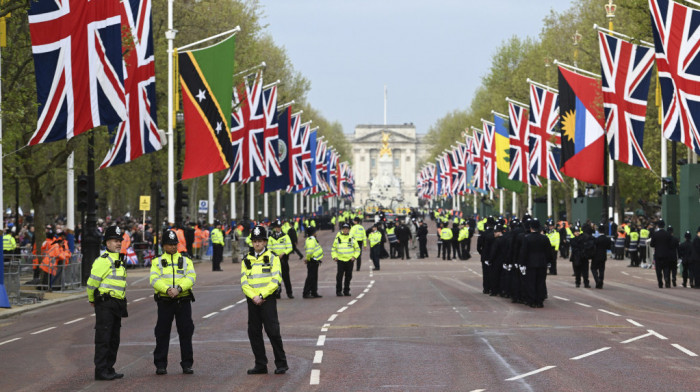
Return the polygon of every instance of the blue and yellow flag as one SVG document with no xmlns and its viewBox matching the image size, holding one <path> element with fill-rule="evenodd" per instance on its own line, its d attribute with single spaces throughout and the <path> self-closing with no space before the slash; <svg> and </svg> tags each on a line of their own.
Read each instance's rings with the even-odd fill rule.
<svg viewBox="0 0 700 392">
<path fill-rule="evenodd" d="M 497 171 L 497 184 L 499 188 L 504 188 L 516 192 L 522 192 L 524 188 L 524 184 L 521 182 L 508 179 L 510 168 L 510 148 L 509 131 L 504 119 L 498 116 L 494 116 L 495 131 L 494 133 L 496 149 Z"/>
</svg>

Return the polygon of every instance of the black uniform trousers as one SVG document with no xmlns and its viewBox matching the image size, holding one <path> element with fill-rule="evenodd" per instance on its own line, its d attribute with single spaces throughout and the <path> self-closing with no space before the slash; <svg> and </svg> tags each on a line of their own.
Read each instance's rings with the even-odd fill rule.
<svg viewBox="0 0 700 392">
<path fill-rule="evenodd" d="M 501 274 L 503 270 L 503 263 L 491 262 L 491 264 L 489 267 L 489 281 L 490 279 L 489 286 L 491 295 L 496 295 L 501 294 L 502 290 L 501 283 Z"/>
<path fill-rule="evenodd" d="M 419 248 L 420 258 L 426 258 L 430 256 L 428 256 L 427 243 L 427 238 L 423 237 L 419 238 Z"/>
<path fill-rule="evenodd" d="M 549 271 L 551 275 L 557 275 L 557 254 L 558 252 L 556 250 L 552 249 L 552 259 L 551 257 L 552 262 L 550 264 Z"/>
<path fill-rule="evenodd" d="M 362 241 L 358 241 L 358 245 L 360 249 L 360 254 L 356 259 L 357 263 L 356 268 L 357 271 L 360 271 L 363 248 L 364 242 Z"/>
<path fill-rule="evenodd" d="M 170 335 L 173 319 L 175 319 L 180 345 L 181 360 L 180 364 L 182 368 L 191 368 L 193 364 L 193 357 L 192 338 L 194 330 L 194 324 L 192 318 L 191 303 L 189 299 L 174 300 L 170 299 L 157 299 L 158 317 L 157 322 L 155 327 L 156 347 L 154 351 L 154 363 L 157 368 L 167 368 Z"/>
<path fill-rule="evenodd" d="M 461 259 L 461 250 L 459 244 L 459 240 L 458 242 L 457 237 L 453 237 L 452 241 L 452 245 L 453 251 L 452 257 L 456 259 L 458 258 Z"/>
<path fill-rule="evenodd" d="M 409 245 L 409 243 L 410 242 L 406 241 L 399 244 L 401 257 L 403 261 L 404 258 L 410 260 Z"/>
<path fill-rule="evenodd" d="M 281 274 L 287 296 L 292 295 L 292 286 L 290 276 L 290 270 L 288 260 L 290 255 L 286 255 L 280 256 Z"/>
<path fill-rule="evenodd" d="M 307 276 L 305 282 L 303 291 L 303 295 L 306 296 L 312 294 L 317 294 L 318 270 L 319 266 L 319 262 L 315 260 L 310 260 L 306 263 L 307 271 Z"/>
<path fill-rule="evenodd" d="M 670 287 L 671 277 L 670 278 L 671 266 L 672 261 L 664 260 L 655 260 L 656 269 L 656 273 L 659 287 L 661 288 L 665 279 L 666 287 Z M 662 279 L 663 275 L 663 280 Z"/>
<path fill-rule="evenodd" d="M 370 257 L 372 261 L 374 266 L 374 270 L 380 270 L 380 260 L 381 248 L 380 244 L 377 244 L 370 248 Z"/>
<path fill-rule="evenodd" d="M 336 293 L 340 293 L 342 292 L 346 294 L 350 293 L 350 282 L 352 278 L 353 267 L 354 261 L 342 261 L 338 260 L 337 263 L 336 286 Z"/>
<path fill-rule="evenodd" d="M 121 306 L 118 299 L 109 299 L 102 301 L 96 299 L 94 308 L 95 312 L 95 352 L 94 356 L 95 374 L 106 373 L 113 373 L 120 341 L 120 333 L 122 313 L 122 306 L 125 308 L 125 302 Z"/>
<path fill-rule="evenodd" d="M 252 350 L 255 357 L 255 367 L 267 367 L 268 360 L 266 354 L 262 332 L 263 326 L 272 346 L 275 359 L 276 368 L 287 367 L 286 355 L 284 351 L 276 305 L 276 300 L 274 295 L 269 295 L 261 305 L 255 305 L 251 299 L 247 297 L 248 313 L 248 335 Z"/>
<path fill-rule="evenodd" d="M 485 261 L 481 261 L 482 271 L 482 279 L 483 293 L 488 294 L 491 292 L 491 283 L 490 272 L 491 266 L 487 265 Z"/>
<path fill-rule="evenodd" d="M 213 244 L 212 257 L 212 269 L 213 271 L 217 271 L 222 270 L 220 266 L 223 259 L 223 245 L 219 244 Z"/>
<path fill-rule="evenodd" d="M 597 288 L 603 288 L 604 278 L 605 267 L 606 261 L 599 261 L 592 260 L 591 262 L 590 269 Z"/>
<path fill-rule="evenodd" d="M 528 267 L 526 270 L 525 280 L 528 300 L 529 304 L 542 305 L 545 299 L 546 293 L 546 283 L 547 267 L 540 267 L 536 268 Z"/>
<path fill-rule="evenodd" d="M 442 243 L 442 259 L 445 260 L 451 260 L 451 240 L 443 240 Z"/>
<path fill-rule="evenodd" d="M 590 286 L 589 281 L 589 259 L 581 258 L 581 260 L 573 263 L 574 272 L 575 276 L 575 283 L 577 287 L 579 287 L 582 279 L 586 287 Z"/>
</svg>

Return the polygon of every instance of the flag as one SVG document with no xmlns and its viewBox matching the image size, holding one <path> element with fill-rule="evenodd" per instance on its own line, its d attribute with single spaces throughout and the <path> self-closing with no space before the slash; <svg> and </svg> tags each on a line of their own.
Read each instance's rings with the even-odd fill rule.
<svg viewBox="0 0 700 392">
<path fill-rule="evenodd" d="M 290 163 L 288 150 L 290 130 L 293 116 L 297 121 L 300 120 L 299 114 L 292 116 L 292 109 L 290 105 L 280 113 L 277 122 L 278 126 L 277 157 L 280 167 L 280 173 L 279 175 L 273 171 L 261 180 L 261 192 L 271 192 L 285 189 L 290 185 L 289 180 Z"/>
<path fill-rule="evenodd" d="M 483 137 L 481 145 L 482 147 L 481 151 L 483 163 L 483 168 L 484 180 L 487 187 L 485 190 L 493 190 L 497 188 L 496 179 L 496 156 L 495 133 L 494 125 L 485 121 L 482 121 L 483 127 Z"/>
<path fill-rule="evenodd" d="M 535 85 L 530 84 L 530 113 L 528 125 L 529 133 L 529 150 L 530 172 L 534 174 L 551 180 L 562 181 L 559 166 L 561 142 L 559 134 L 554 130 L 559 120 L 559 113 L 558 94 Z"/>
<path fill-rule="evenodd" d="M 499 188 L 501 187 L 516 192 L 523 192 L 523 183 L 509 179 L 510 167 L 510 149 L 509 132 L 506 127 L 505 120 L 498 116 L 494 116 L 494 126 L 495 130 L 494 134 L 497 165 L 497 183 Z"/>
<path fill-rule="evenodd" d="M 49 142 L 71 138 L 100 125 L 111 125 L 115 126 L 126 119 L 126 109 L 122 57 L 121 7 L 118 0 L 89 1 L 75 0 L 54 1 L 50 0 L 30 1 L 28 16 L 34 62 L 37 92 L 38 112 L 37 128 L 29 141 L 29 145 Z"/>
<path fill-rule="evenodd" d="M 453 180 L 453 192 L 457 194 L 464 194 L 467 190 L 467 185 L 466 180 L 467 172 L 466 168 L 467 162 L 467 146 L 459 142 L 458 145 L 452 149 L 452 159 L 454 163 Z"/>
<path fill-rule="evenodd" d="M 338 190 L 337 186 L 338 182 L 337 175 L 337 169 L 338 161 L 339 157 L 337 153 L 334 149 L 330 149 L 328 153 L 328 159 L 327 182 L 328 182 L 330 195 L 337 196 L 338 194 Z"/>
<path fill-rule="evenodd" d="M 485 171 L 485 166 L 483 162 L 482 150 L 483 138 L 483 134 L 474 130 L 472 140 L 472 166 L 472 174 L 468 177 L 472 178 L 468 187 L 473 191 L 478 191 L 483 193 L 487 193 L 487 187 Z"/>
<path fill-rule="evenodd" d="M 609 148 L 610 158 L 631 165 L 651 169 L 643 151 L 643 138 L 649 88 L 654 59 L 654 55 L 651 49 L 641 46 L 635 45 L 607 34 L 599 32 L 603 97 L 605 114 L 605 126 Z"/>
<path fill-rule="evenodd" d="M 208 48 L 178 53 L 178 59 L 185 125 L 185 158 L 182 179 L 188 179 L 212 173 L 229 168 L 233 160 L 233 153 L 230 130 L 231 94 L 233 87 L 234 49 L 234 35 Z"/>
<path fill-rule="evenodd" d="M 328 186 L 326 180 L 327 163 L 326 159 L 327 155 L 327 145 L 326 141 L 321 139 L 317 139 L 315 158 L 315 172 L 311 175 L 315 175 L 316 185 L 314 188 L 312 193 L 317 194 L 324 194 L 328 192 Z"/>
<path fill-rule="evenodd" d="M 277 107 L 277 86 L 276 84 L 262 91 L 262 95 L 265 121 L 265 129 L 263 135 L 264 142 L 265 166 L 266 176 L 271 175 L 281 175 L 282 173 L 278 158 L 278 141 L 279 137 Z"/>
<path fill-rule="evenodd" d="M 122 20 L 129 27 L 124 31 L 130 35 L 129 47 L 124 49 L 125 77 L 125 86 L 127 110 L 127 120 L 120 123 L 116 129 L 110 129 L 113 134 L 111 141 L 111 146 L 99 169 L 129 162 L 147 153 L 161 150 L 165 140 L 161 138 L 157 124 L 154 55 L 153 50 L 151 0 L 130 0 L 122 2 Z"/>
<path fill-rule="evenodd" d="M 537 176 L 529 171 L 529 148 L 528 109 L 522 107 L 509 101 L 509 128 L 510 150 L 510 166 L 509 179 L 532 185 L 542 186 Z"/>
<path fill-rule="evenodd" d="M 604 116 L 601 82 L 596 79 L 575 73 L 559 66 L 560 117 L 561 141 L 561 172 L 569 176 L 592 184 L 605 185 L 604 166 L 605 159 Z"/>
<path fill-rule="evenodd" d="M 304 139 L 305 145 L 304 152 L 302 160 L 303 164 L 304 184 L 303 189 L 311 189 L 317 186 L 317 181 L 315 173 L 316 167 L 317 127 L 315 129 L 308 131 L 308 137 Z"/>
<path fill-rule="evenodd" d="M 700 48 L 700 25 L 696 22 L 700 17 L 700 12 L 669 0 L 649 0 L 650 9 L 655 46 L 655 52 L 662 98 L 662 129 L 665 138 L 683 143 L 700 155 L 700 64 L 697 59 Z"/>
<path fill-rule="evenodd" d="M 304 159 L 310 159 L 310 155 L 307 150 L 305 155 L 305 140 L 308 142 L 310 122 L 308 122 L 300 125 L 298 120 L 292 124 L 291 133 L 291 138 L 289 146 L 290 162 L 290 186 L 293 191 L 301 191 L 304 187 L 304 172 L 303 167 Z M 338 178 L 339 184 L 341 180 L 339 174 Z M 338 191 L 340 192 L 340 187 L 338 187 Z"/>
</svg>

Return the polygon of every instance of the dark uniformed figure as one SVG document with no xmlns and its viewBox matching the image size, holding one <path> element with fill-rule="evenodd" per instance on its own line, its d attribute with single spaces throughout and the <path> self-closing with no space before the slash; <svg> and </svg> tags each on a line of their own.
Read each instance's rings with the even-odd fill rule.
<svg viewBox="0 0 700 392">
<path fill-rule="evenodd" d="M 427 223 L 421 221 L 416 234 L 419 244 L 419 259 L 425 258 L 429 258 L 427 247 L 427 242 L 428 230 Z"/>
<path fill-rule="evenodd" d="M 665 287 L 670 289 L 670 264 L 675 257 L 674 254 L 676 251 L 672 237 L 665 229 L 665 223 L 662 219 L 657 222 L 657 229 L 651 236 L 650 247 L 655 249 L 653 258 L 656 265 L 656 272 L 659 289 L 660 288 L 664 287 L 664 280 L 665 282 Z"/>
<path fill-rule="evenodd" d="M 691 270 L 692 256 L 692 241 L 691 243 L 692 236 L 690 231 L 686 231 L 684 235 L 685 241 L 679 245 L 678 254 L 681 259 L 682 267 L 683 267 L 682 276 L 683 279 L 682 286 L 686 288 L 689 282 L 691 287 L 695 287 L 695 278 L 694 274 Z"/>
<path fill-rule="evenodd" d="M 242 291 L 246 295 L 248 311 L 248 335 L 255 358 L 255 366 L 247 371 L 248 374 L 266 374 L 268 360 L 266 355 L 262 332 L 263 326 L 272 346 L 276 365 L 275 374 L 283 374 L 289 369 L 283 347 L 274 293 L 278 290 L 281 279 L 281 269 L 279 258 L 267 248 L 267 234 L 265 228 L 261 226 L 255 226 L 251 233 L 251 239 L 253 246 L 253 251 L 246 255 L 241 266 L 241 283 Z"/>
<path fill-rule="evenodd" d="M 224 238 L 224 234 L 222 230 L 222 226 L 219 221 L 215 221 L 215 228 L 211 232 L 210 236 L 212 244 L 212 271 L 223 271 L 220 266 L 223 259 L 223 250 L 225 243 Z"/>
<path fill-rule="evenodd" d="M 590 288 L 589 275 L 589 266 L 595 250 L 595 242 L 590 232 L 591 231 L 589 227 L 585 227 L 582 229 L 576 228 L 574 230 L 574 237 L 571 242 L 571 259 L 573 266 L 576 287 L 580 287 L 582 280 L 585 288 Z"/>
<path fill-rule="evenodd" d="M 700 225 L 697 229 L 696 235 L 691 242 L 692 246 L 690 268 L 695 278 L 695 285 L 692 287 L 695 289 L 700 289 L 700 281 L 699 283 L 700 275 Z"/>
<path fill-rule="evenodd" d="M 184 374 L 193 374 L 193 356 L 192 339 L 194 328 L 192 317 L 191 303 L 194 299 L 192 288 L 197 280 L 192 260 L 185 255 L 177 251 L 178 240 L 176 232 L 172 230 L 166 230 L 163 234 L 162 241 L 164 253 L 151 264 L 150 284 L 155 290 L 154 298 L 157 304 L 158 314 L 158 319 L 155 327 L 156 347 L 154 351 L 154 363 L 156 367 L 156 374 L 161 375 L 167 374 L 168 355 L 172 322 L 175 321 L 180 343 L 181 360 L 180 364 Z"/>
<path fill-rule="evenodd" d="M 502 293 L 501 281 L 501 277 L 503 270 L 503 266 L 507 263 L 509 256 L 509 248 L 504 235 L 506 232 L 506 227 L 500 224 L 495 226 L 494 235 L 494 240 L 491 247 L 489 259 L 490 265 L 489 279 L 490 296 L 496 296 Z"/>
<path fill-rule="evenodd" d="M 673 235 L 674 231 L 670 224 L 667 228 L 668 233 L 671 235 L 671 239 L 672 243 L 671 248 L 672 249 L 671 256 L 671 261 L 669 264 L 672 287 L 676 287 L 678 285 L 676 280 L 678 268 L 678 250 L 680 243 L 679 239 Z"/>
<path fill-rule="evenodd" d="M 600 225 L 598 229 L 599 233 L 602 233 L 594 239 L 595 247 L 595 251 L 590 265 L 591 273 L 595 282 L 595 288 L 600 289 L 604 288 L 603 287 L 605 266 L 607 257 L 607 251 L 611 249 L 612 243 L 609 237 L 608 237 L 601 232 L 605 227 L 604 225 Z"/>
<path fill-rule="evenodd" d="M 96 380 L 111 380 L 122 378 L 124 374 L 116 373 L 114 367 L 120 342 L 120 335 L 121 319 L 128 316 L 126 298 L 126 269 L 123 261 L 124 255 L 119 253 L 121 246 L 123 231 L 117 226 L 111 226 L 106 229 L 103 240 L 107 250 L 93 262 L 90 275 L 87 284 L 87 293 L 89 301 L 95 310 L 95 352 L 94 359 Z"/>
<path fill-rule="evenodd" d="M 493 226 L 485 226 L 484 232 L 481 232 L 477 241 L 477 251 L 481 256 L 483 291 L 484 294 L 491 294 L 490 264 L 491 264 L 489 260 L 491 249 L 494 239 Z M 446 228 L 445 230 L 450 230 Z"/>
<path fill-rule="evenodd" d="M 521 270 L 525 276 L 527 296 L 529 306 L 536 308 L 542 308 L 547 292 L 546 286 L 547 264 L 551 262 L 552 253 L 551 251 L 552 247 L 548 237 L 540 232 L 541 227 L 539 221 L 535 219 L 530 224 L 530 233 L 523 238 L 520 253 Z"/>
</svg>

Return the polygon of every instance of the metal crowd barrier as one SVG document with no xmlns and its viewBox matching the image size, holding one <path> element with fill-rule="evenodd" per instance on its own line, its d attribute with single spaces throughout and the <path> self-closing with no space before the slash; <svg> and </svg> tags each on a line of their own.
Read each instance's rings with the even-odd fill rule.
<svg viewBox="0 0 700 392">
<path fill-rule="evenodd" d="M 41 267 L 46 255 L 35 255 L 24 253 L 22 254 L 6 254 L 4 261 L 6 290 L 12 304 L 20 304 L 33 302 L 32 298 L 27 297 L 31 293 L 35 293 L 34 298 L 41 298 L 41 295 L 36 295 L 37 291 L 41 292 L 45 291 L 50 292 L 57 290 L 65 291 L 70 290 L 79 290 L 81 286 L 82 254 L 78 253 L 72 255 L 67 264 L 60 260 L 55 266 L 53 258 L 48 258 L 48 272 L 44 271 Z"/>
</svg>

